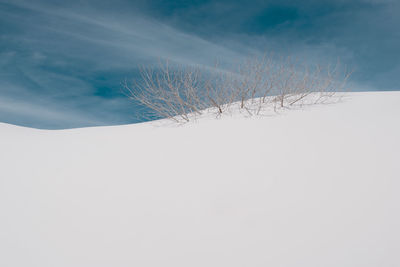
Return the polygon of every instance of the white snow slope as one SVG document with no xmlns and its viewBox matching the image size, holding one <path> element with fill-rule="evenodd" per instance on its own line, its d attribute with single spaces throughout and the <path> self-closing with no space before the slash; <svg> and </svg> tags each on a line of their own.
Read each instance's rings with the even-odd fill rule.
<svg viewBox="0 0 400 267">
<path fill-rule="evenodd" d="M 263 118 L 247 118 L 236 116 L 219 119 L 207 119 L 178 127 L 149 123 L 121 126 L 52 131 L 30 129 L 0 123 L 0 267 L 7 267 L 159 267 L 201 267 L 270 266 L 339 267 L 400 266 L 400 92 L 352 93 L 342 103 L 312 107 Z"/>
</svg>

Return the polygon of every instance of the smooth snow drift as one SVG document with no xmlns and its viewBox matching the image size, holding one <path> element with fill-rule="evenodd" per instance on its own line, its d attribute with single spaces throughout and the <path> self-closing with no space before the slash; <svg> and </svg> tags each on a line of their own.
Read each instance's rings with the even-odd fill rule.
<svg viewBox="0 0 400 267">
<path fill-rule="evenodd" d="M 53 131 L 45 131 L 0 124 L 0 266 L 9 267 L 168 267 L 302 266 L 307 267 L 400 266 L 400 92 L 379 93 L 351 93 L 340 104 L 316 106 L 279 115 L 259 118 L 227 117 L 220 119 L 207 119 L 181 126 L 162 125 L 158 123 Z"/>
</svg>

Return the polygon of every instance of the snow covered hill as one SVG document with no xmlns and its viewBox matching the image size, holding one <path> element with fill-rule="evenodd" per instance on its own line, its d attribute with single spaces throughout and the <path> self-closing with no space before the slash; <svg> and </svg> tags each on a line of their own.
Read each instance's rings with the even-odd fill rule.
<svg viewBox="0 0 400 267">
<path fill-rule="evenodd" d="M 269 117 L 247 118 L 236 116 L 219 119 L 207 119 L 181 126 L 165 125 L 158 123 L 52 131 L 24 128 L 0 123 L 0 266 L 9 267 L 156 267 L 173 267 L 298 266 L 311 267 L 400 266 L 400 92 L 351 93 L 340 104 L 316 106 Z"/>
</svg>

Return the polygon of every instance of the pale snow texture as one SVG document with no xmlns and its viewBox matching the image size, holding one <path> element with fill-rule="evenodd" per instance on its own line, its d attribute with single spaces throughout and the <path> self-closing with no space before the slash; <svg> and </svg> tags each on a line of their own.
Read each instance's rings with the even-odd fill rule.
<svg viewBox="0 0 400 267">
<path fill-rule="evenodd" d="M 239 116 L 203 120 L 181 126 L 175 126 L 153 123 L 56 131 L 45 131 L 0 124 L 0 267 L 147 267 L 196 267 L 274 266 L 337 267 L 400 266 L 400 92 L 349 94 L 340 104 L 316 106 L 272 116 L 247 118 Z"/>
</svg>

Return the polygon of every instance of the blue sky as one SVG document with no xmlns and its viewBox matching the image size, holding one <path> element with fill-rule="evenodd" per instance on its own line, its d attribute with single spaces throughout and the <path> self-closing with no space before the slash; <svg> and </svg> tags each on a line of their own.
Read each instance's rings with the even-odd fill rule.
<svg viewBox="0 0 400 267">
<path fill-rule="evenodd" d="M 203 0 L 187 1 L 136 0 L 92 1 L 61 1 L 57 0 L 47 1 L 0 0 L 0 121 L 33 127 L 55 129 L 99 125 L 108 125 L 139 122 L 141 109 L 126 98 L 121 91 L 121 82 L 125 79 L 131 80 L 136 78 L 138 67 L 153 64 L 163 57 L 184 64 L 212 65 L 217 60 L 227 65 L 240 61 L 247 55 L 266 51 L 294 55 L 308 61 L 321 63 L 335 61 L 339 58 L 355 70 L 352 81 L 352 90 L 400 90 L 400 84 L 400 15 L 400 2 L 395 0 L 275 1 L 269 0 L 207 1 Z"/>
</svg>

